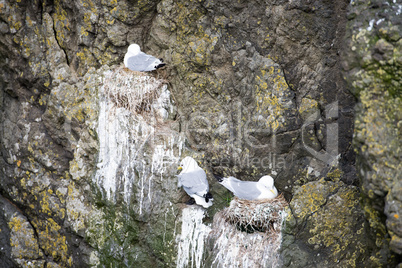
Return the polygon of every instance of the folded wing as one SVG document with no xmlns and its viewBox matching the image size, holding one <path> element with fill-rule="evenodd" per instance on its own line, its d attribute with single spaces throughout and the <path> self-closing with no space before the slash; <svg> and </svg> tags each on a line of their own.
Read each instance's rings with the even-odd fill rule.
<svg viewBox="0 0 402 268">
<path fill-rule="evenodd" d="M 160 65 L 160 60 L 150 55 L 148 55 L 142 52 L 138 54 L 133 56 L 130 56 L 127 60 L 127 68 L 134 71 L 151 71 L 157 69 L 155 68 L 159 63 Z"/>
<path fill-rule="evenodd" d="M 256 182 L 244 181 L 239 180 L 233 177 L 228 177 L 230 178 L 225 178 L 221 183 L 222 185 L 232 192 L 236 196 L 241 199 L 251 200 L 255 200 L 256 199 L 260 196 L 261 192 L 257 187 L 257 183 Z"/>
<path fill-rule="evenodd" d="M 206 174 L 204 170 L 200 169 L 193 171 L 179 174 L 178 176 L 181 184 L 183 188 L 189 195 L 194 194 L 203 195 L 207 192 L 209 191 L 209 186 L 206 178 Z"/>
</svg>

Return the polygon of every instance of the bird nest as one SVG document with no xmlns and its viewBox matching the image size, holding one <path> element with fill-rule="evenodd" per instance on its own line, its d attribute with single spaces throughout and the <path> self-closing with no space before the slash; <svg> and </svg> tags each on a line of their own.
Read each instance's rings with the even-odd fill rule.
<svg viewBox="0 0 402 268">
<path fill-rule="evenodd" d="M 132 71 L 121 67 L 110 73 L 106 77 L 104 87 L 106 96 L 118 107 L 122 107 L 134 113 L 139 114 L 145 112 L 151 112 L 153 103 L 158 99 L 162 91 L 162 87 L 167 83 L 163 80 L 157 79 L 144 73 Z"/>
<path fill-rule="evenodd" d="M 212 251 L 213 261 L 212 267 L 254 267 L 258 268 L 279 266 L 279 256 L 278 251 L 281 244 L 281 233 L 282 223 L 286 215 L 285 209 L 288 204 L 282 196 L 278 196 L 277 198 L 269 200 L 253 201 L 242 200 L 235 197 L 231 202 L 230 206 L 215 214 L 212 229 L 208 236 L 210 243 L 214 246 Z"/>
<path fill-rule="evenodd" d="M 236 197 L 231 201 L 230 206 L 223 211 L 223 216 L 226 221 L 236 226 L 239 230 L 251 233 L 257 231 L 261 232 L 274 231 L 278 230 L 282 222 L 283 212 L 284 209 L 288 204 L 283 195 L 280 195 L 274 199 L 269 199 L 254 201 L 239 199 Z"/>
</svg>

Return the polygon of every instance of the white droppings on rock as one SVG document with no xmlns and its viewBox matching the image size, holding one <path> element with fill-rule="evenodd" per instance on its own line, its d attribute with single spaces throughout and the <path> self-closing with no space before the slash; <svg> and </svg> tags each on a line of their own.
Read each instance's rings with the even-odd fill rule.
<svg viewBox="0 0 402 268">
<path fill-rule="evenodd" d="M 203 262 L 204 246 L 206 239 L 208 235 L 211 230 L 211 228 L 203 223 L 203 221 L 205 210 L 198 206 L 191 206 L 183 209 L 182 214 L 182 221 L 181 234 L 177 237 L 178 245 L 177 268 L 188 267 L 194 267 L 198 268 L 202 267 Z"/>
<path fill-rule="evenodd" d="M 179 159 L 183 146 L 184 140 L 178 133 L 171 130 L 165 120 L 169 117 L 170 93 L 163 82 L 152 77 L 139 73 L 125 71 L 118 68 L 115 72 L 106 72 L 103 86 L 99 91 L 100 107 L 98 129 L 98 134 L 100 146 L 96 173 L 94 181 L 99 187 L 105 191 L 105 197 L 115 202 L 120 194 L 127 204 L 135 204 L 140 215 L 147 211 L 152 203 L 154 183 L 155 178 L 163 180 L 163 176 L 169 176 L 168 168 Z M 157 112 L 161 108 L 166 112 Z"/>
<path fill-rule="evenodd" d="M 369 25 L 367 28 L 367 31 L 371 31 L 373 28 L 375 20 L 373 19 L 374 20 L 370 20 Z"/>
</svg>

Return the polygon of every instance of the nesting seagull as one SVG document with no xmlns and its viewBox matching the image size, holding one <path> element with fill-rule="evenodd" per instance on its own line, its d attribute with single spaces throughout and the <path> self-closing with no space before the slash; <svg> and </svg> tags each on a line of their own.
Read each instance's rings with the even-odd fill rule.
<svg viewBox="0 0 402 268">
<path fill-rule="evenodd" d="M 196 161 L 191 157 L 185 157 L 181 162 L 177 170 L 182 170 L 178 177 L 178 187 L 182 186 L 185 191 L 191 198 L 186 204 L 193 204 L 195 203 L 202 206 L 205 208 L 211 207 L 213 198 L 209 191 L 209 187 L 205 171 L 199 167 Z"/>
<path fill-rule="evenodd" d="M 236 196 L 241 199 L 252 200 L 272 199 L 278 196 L 278 191 L 274 185 L 274 181 L 272 177 L 268 175 L 261 177 L 258 182 L 250 181 L 243 181 L 239 180 L 234 177 L 221 177 L 217 175 L 214 175 L 218 182 L 233 193 Z"/>
<path fill-rule="evenodd" d="M 159 59 L 152 56 L 144 53 L 145 52 L 141 52 L 139 45 L 135 44 L 131 44 L 128 48 L 128 50 L 124 58 L 124 66 L 133 71 L 152 71 L 162 67 L 166 65 L 167 64 L 163 63 L 163 59 Z"/>
</svg>

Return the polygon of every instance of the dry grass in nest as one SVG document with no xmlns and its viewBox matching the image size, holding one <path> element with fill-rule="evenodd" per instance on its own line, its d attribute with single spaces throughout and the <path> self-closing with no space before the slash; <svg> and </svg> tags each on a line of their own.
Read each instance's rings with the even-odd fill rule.
<svg viewBox="0 0 402 268">
<path fill-rule="evenodd" d="M 280 195 L 274 199 L 268 199 L 255 201 L 243 200 L 236 197 L 231 201 L 230 206 L 223 211 L 223 215 L 226 221 L 236 226 L 239 229 L 251 233 L 255 231 L 264 232 L 270 231 L 271 232 L 281 228 L 276 228 L 276 226 L 280 226 L 282 221 L 282 211 L 288 204 L 282 194 Z"/>
<path fill-rule="evenodd" d="M 167 82 L 164 80 L 157 79 L 144 73 L 140 72 L 131 71 L 123 67 L 121 67 L 107 75 L 104 86 L 106 95 L 117 107 L 122 107 L 134 113 L 138 114 L 151 111 L 153 102 L 160 96 L 163 87 Z"/>
</svg>

